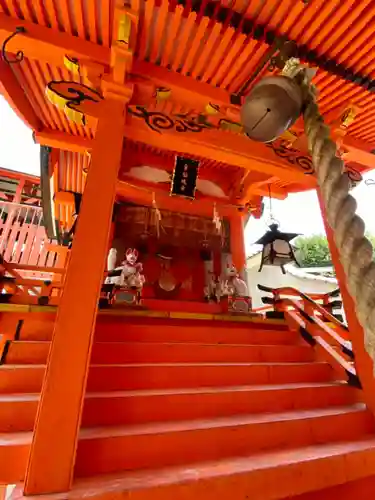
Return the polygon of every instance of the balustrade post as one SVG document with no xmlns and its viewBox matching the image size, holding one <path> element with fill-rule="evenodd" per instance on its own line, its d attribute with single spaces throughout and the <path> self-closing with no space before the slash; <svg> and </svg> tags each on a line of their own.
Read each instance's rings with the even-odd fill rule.
<svg viewBox="0 0 375 500">
<path fill-rule="evenodd" d="M 30 495 L 63 492 L 70 489 L 73 475 L 78 436 L 84 399 L 99 296 L 105 267 L 116 186 L 123 144 L 123 133 L 125 114 L 125 104 L 122 100 L 106 99 L 101 105 L 97 128 L 92 151 L 91 163 L 83 196 L 81 208 L 57 315 L 36 422 L 25 482 L 25 494 Z"/>
</svg>

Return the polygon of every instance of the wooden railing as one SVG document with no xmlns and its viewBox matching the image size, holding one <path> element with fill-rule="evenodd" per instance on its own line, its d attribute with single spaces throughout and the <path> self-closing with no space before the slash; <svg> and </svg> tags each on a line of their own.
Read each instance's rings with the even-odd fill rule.
<svg viewBox="0 0 375 500">
<path fill-rule="evenodd" d="M 322 305 L 326 311 L 330 312 L 334 316 L 341 322 L 345 322 L 344 316 L 345 316 L 342 303 L 340 289 L 338 288 L 330 292 L 323 294 L 311 294 L 307 295 L 291 287 L 286 287 L 275 289 L 262 285 L 258 285 L 258 290 L 271 294 L 271 297 L 267 296 L 262 296 L 262 302 L 272 307 L 281 294 L 285 297 L 294 297 L 302 303 L 306 302 L 305 308 L 308 307 L 309 300 L 315 301 L 318 304 Z"/>
<path fill-rule="evenodd" d="M 327 305 L 331 303 L 332 295 L 337 297 L 338 291 L 325 296 L 319 295 L 308 296 L 293 288 L 283 288 L 273 289 L 259 285 L 260 289 L 274 295 L 267 302 L 272 303 L 276 311 L 282 312 L 291 330 L 299 332 L 303 339 L 307 342 L 317 351 L 318 357 L 329 362 L 338 373 L 347 380 L 350 385 L 361 388 L 361 384 L 354 365 L 354 356 L 348 328 L 327 310 Z M 319 304 L 313 299 L 322 300 L 325 304 Z"/>
<path fill-rule="evenodd" d="M 40 267 L 10 263 L 2 260 L 0 266 L 1 270 L 0 277 L 0 303 L 26 304 L 33 305 L 57 305 L 64 282 L 65 268 L 47 267 Z"/>
<path fill-rule="evenodd" d="M 43 223 L 43 215 L 41 207 L 0 201 L 0 254 L 7 263 L 25 266 L 30 266 L 36 268 L 64 268 L 67 253 L 67 249 L 62 249 L 57 244 L 51 243 L 47 236 Z M 33 277 L 43 279 L 45 276 L 38 276 L 35 269 Z"/>
</svg>

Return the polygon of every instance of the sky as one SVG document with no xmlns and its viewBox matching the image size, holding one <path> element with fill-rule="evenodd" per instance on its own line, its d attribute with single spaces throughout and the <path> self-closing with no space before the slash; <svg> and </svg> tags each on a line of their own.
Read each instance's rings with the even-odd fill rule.
<svg viewBox="0 0 375 500">
<path fill-rule="evenodd" d="M 35 144 L 32 138 L 32 132 L 15 113 L 4 98 L 0 94 L 0 167 L 40 176 L 39 155 L 39 145 Z"/>
<path fill-rule="evenodd" d="M 0 95 L 0 167 L 40 176 L 39 155 L 39 146 L 34 143 L 32 136 L 32 132 L 13 111 L 4 98 Z M 308 236 L 314 234 L 324 234 L 324 228 L 315 190 L 289 195 L 286 200 L 272 200 L 272 210 L 274 218 L 280 223 L 280 230 L 299 233 Z M 374 214 L 375 196 L 375 185 L 369 186 L 363 182 L 351 192 L 358 202 L 357 213 L 365 220 L 367 230 L 375 236 L 375 218 Z M 245 232 L 245 238 L 247 254 L 255 249 L 253 243 L 262 236 L 267 229 L 267 223 L 270 219 L 269 200 L 265 198 L 265 209 L 262 218 L 258 220 L 251 218 L 248 223 Z M 364 179 L 375 178 L 375 172 L 364 175 Z"/>
</svg>

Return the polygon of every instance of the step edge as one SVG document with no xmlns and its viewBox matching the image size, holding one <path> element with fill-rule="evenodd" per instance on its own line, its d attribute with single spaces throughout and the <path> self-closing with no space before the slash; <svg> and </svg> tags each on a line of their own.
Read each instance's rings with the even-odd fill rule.
<svg viewBox="0 0 375 500">
<path fill-rule="evenodd" d="M 329 407 L 305 410 L 293 410 L 285 412 L 265 413 L 242 415 L 235 415 L 223 417 L 161 422 L 149 422 L 145 424 L 141 424 L 120 426 L 100 426 L 81 429 L 79 439 L 82 440 L 90 440 L 123 437 L 134 437 L 143 435 L 155 435 L 186 432 L 191 432 L 203 430 L 262 425 L 268 425 L 293 422 L 344 416 L 351 414 L 357 414 L 360 416 L 369 414 L 369 410 L 363 404 L 358 405 Z"/>
<path fill-rule="evenodd" d="M 246 457 L 231 457 L 222 460 L 190 463 L 179 466 L 166 467 L 155 469 L 100 475 L 75 480 L 73 487 L 68 496 L 63 498 L 76 499 L 82 498 L 82 493 L 91 498 L 101 498 L 101 494 L 118 492 L 118 496 L 112 498 L 122 498 L 121 492 L 143 489 L 146 482 L 149 489 L 157 487 L 169 486 L 232 476 L 248 474 L 254 471 L 269 470 L 282 467 L 286 468 L 299 462 L 306 463 L 316 462 L 320 460 L 328 460 L 332 457 L 341 456 L 358 455 L 371 451 L 375 451 L 375 438 L 360 440 L 339 442 L 333 447 L 329 444 L 290 449 L 286 451 L 282 450 L 253 454 Z M 50 496 L 50 500 L 61 500 L 61 494 Z M 270 457 L 274 458 L 273 463 L 266 463 Z M 306 454 L 301 456 L 301 450 Z M 314 451 L 321 452 L 312 455 Z M 98 480 L 101 481 L 98 487 Z"/>
<path fill-rule="evenodd" d="M 283 384 L 226 386 L 212 387 L 196 387 L 176 389 L 155 389 L 133 390 L 107 391 L 96 391 L 86 392 L 85 399 L 106 398 L 110 399 L 117 398 L 150 397 L 190 396 L 188 395 L 224 394 L 249 392 L 252 393 L 288 391 L 303 391 L 307 389 L 315 389 L 319 390 L 328 389 L 338 389 L 351 391 L 351 388 L 344 382 L 335 381 L 331 382 L 314 382 Z M 40 398 L 40 393 L 0 393 L 0 404 L 5 403 L 15 403 L 27 401 L 38 401 Z"/>
</svg>

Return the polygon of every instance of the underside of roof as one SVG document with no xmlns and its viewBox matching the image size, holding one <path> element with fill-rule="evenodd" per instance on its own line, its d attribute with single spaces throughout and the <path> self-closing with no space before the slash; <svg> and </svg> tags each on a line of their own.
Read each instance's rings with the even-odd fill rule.
<svg viewBox="0 0 375 500">
<path fill-rule="evenodd" d="M 225 131 L 216 124 L 206 127 L 200 126 L 196 118 L 202 115 L 202 103 L 207 95 L 207 105 L 219 103 L 208 101 L 210 95 L 229 102 L 252 77 L 254 83 L 269 73 L 268 64 L 263 64 L 271 48 L 288 40 L 295 43 L 295 53 L 302 61 L 317 69 L 313 82 L 319 90 L 319 108 L 328 123 L 334 122 L 347 107 L 355 107 L 355 118 L 347 127 L 343 149 L 348 158 L 347 167 L 360 172 L 375 167 L 375 84 L 372 80 L 375 70 L 375 41 L 372 28 L 375 18 L 375 0 L 311 0 L 307 2 L 300 0 L 182 0 L 129 0 L 128 7 L 136 18 L 135 36 L 131 43 L 132 65 L 127 74 L 135 89 L 129 104 L 129 115 L 124 136 L 128 138 L 124 146 L 146 156 L 172 161 L 175 155 L 181 153 L 200 160 L 207 171 L 224 172 L 220 186 L 225 191 L 236 192 L 236 186 L 246 190 L 251 183 L 257 183 L 257 194 L 264 194 L 260 186 L 270 184 L 280 198 L 286 193 L 314 187 L 310 174 L 300 166 L 312 163 L 306 149 L 281 142 L 268 146 L 257 144 L 241 135 L 234 120 L 227 119 Z M 58 189 L 82 193 L 90 161 L 88 152 L 95 136 L 95 123 L 74 121 L 46 97 L 46 89 L 51 82 L 67 81 L 83 84 L 86 80 L 82 70 L 75 71 L 64 63 L 64 56 L 82 58 L 102 67 L 106 73 L 113 71 L 111 52 L 116 42 L 116 9 L 125 4 L 111 0 L 0 0 L 0 36 L 3 41 L 21 25 L 26 33 L 18 33 L 7 42 L 6 51 L 13 60 L 20 46 L 25 57 L 17 64 L 6 65 L 2 60 L 0 80 L 3 92 L 27 123 L 34 128 L 38 142 L 61 148 Z M 155 92 L 163 78 L 172 85 L 172 97 L 155 100 Z M 150 125 L 152 113 L 164 118 L 164 128 Z M 261 168 L 261 161 L 280 167 L 274 175 Z M 246 156 L 259 169 L 246 173 Z M 283 177 L 283 168 L 296 170 L 296 178 Z M 211 153 L 206 156 L 200 153 L 202 144 L 210 145 Z M 226 154 L 229 146 L 242 157 L 238 159 Z M 173 137 L 182 137 L 185 142 L 176 148 Z M 46 136 L 59 138 L 52 144 L 48 143 Z M 73 145 L 71 151 L 65 146 L 70 140 Z M 15 90 L 15 86 L 22 90 L 22 96 Z M 148 83 L 151 90 L 147 96 Z"/>
</svg>

